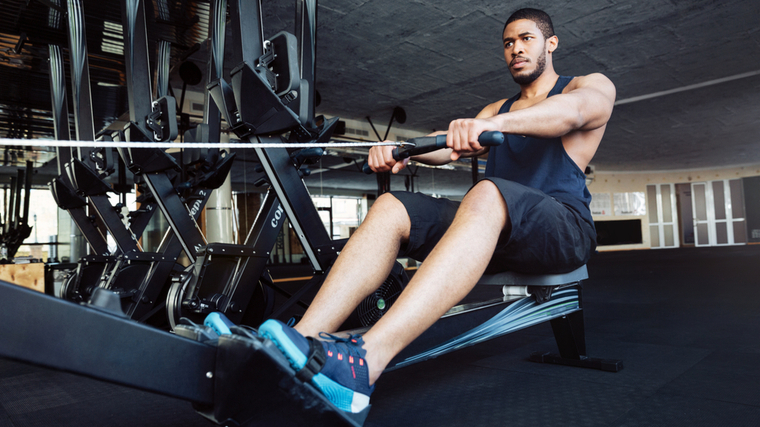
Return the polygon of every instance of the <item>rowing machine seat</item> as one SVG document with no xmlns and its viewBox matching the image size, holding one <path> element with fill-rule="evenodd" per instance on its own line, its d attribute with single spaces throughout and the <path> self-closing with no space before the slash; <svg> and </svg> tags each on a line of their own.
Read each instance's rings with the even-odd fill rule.
<svg viewBox="0 0 760 427">
<path fill-rule="evenodd" d="M 586 265 L 584 265 L 570 272 L 561 274 L 532 274 L 518 273 L 509 271 L 481 277 L 477 285 L 495 285 L 502 286 L 505 299 L 509 299 L 531 295 L 536 297 L 537 302 L 542 303 L 546 301 L 551 297 L 551 293 L 553 289 L 577 283 L 588 278 L 588 273 Z"/>
</svg>

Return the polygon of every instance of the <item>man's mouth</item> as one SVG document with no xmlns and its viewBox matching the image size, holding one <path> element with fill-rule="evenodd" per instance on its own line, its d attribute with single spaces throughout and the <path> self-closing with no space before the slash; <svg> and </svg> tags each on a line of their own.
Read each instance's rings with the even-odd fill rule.
<svg viewBox="0 0 760 427">
<path fill-rule="evenodd" d="M 526 64 L 529 62 L 528 59 L 520 57 L 516 57 L 511 61 L 510 66 L 510 67 L 515 68 L 521 68 Z"/>
</svg>

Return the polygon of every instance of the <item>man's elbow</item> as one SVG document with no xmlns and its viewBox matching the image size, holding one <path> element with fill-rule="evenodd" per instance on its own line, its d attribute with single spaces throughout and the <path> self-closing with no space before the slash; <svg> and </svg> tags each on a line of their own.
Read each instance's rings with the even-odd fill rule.
<svg viewBox="0 0 760 427">
<path fill-rule="evenodd" d="M 596 129 L 606 125 L 611 116 L 614 104 L 614 102 L 605 97 L 600 97 L 589 102 L 582 108 L 578 109 L 577 117 L 575 117 L 577 128 L 575 129 L 588 130 Z"/>
<path fill-rule="evenodd" d="M 577 108 L 578 115 L 576 124 L 580 122 L 579 129 L 589 130 L 598 128 L 603 126 L 610 120 L 616 97 L 616 89 L 613 83 L 605 76 L 601 74 L 593 74 L 594 84 L 581 89 L 582 97 L 579 101 Z"/>
<path fill-rule="evenodd" d="M 576 114 L 571 117 L 569 121 L 569 126 L 572 130 L 576 130 L 583 129 L 589 124 L 589 118 L 583 111 L 579 109 Z"/>
</svg>

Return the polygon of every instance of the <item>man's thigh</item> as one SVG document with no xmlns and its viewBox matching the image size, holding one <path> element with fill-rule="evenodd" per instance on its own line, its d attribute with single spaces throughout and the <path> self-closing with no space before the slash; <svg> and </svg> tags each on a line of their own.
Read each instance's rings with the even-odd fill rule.
<svg viewBox="0 0 760 427">
<path fill-rule="evenodd" d="M 574 210 L 542 192 L 513 182 L 497 178 L 487 178 L 498 187 L 508 207 L 511 227 L 506 228 L 500 237 L 494 254 L 486 272 L 513 271 L 528 273 L 562 273 L 570 271 L 586 263 L 595 248 L 596 234 L 593 226 L 589 224 Z M 453 221 L 460 203 L 446 199 L 439 199 L 419 193 L 403 192 L 391 192 L 405 207 L 410 218 L 411 225 L 409 242 L 400 248 L 398 257 L 407 257 L 423 261 L 443 236 Z"/>
<path fill-rule="evenodd" d="M 587 222 L 572 208 L 538 190 L 498 178 L 487 178 L 498 187 L 508 207 L 511 228 L 507 228 L 500 237 L 494 254 L 486 271 L 492 273 L 503 271 L 511 271 L 548 274 L 569 272 L 586 263 L 595 248 L 596 234 L 593 226 Z"/>
</svg>

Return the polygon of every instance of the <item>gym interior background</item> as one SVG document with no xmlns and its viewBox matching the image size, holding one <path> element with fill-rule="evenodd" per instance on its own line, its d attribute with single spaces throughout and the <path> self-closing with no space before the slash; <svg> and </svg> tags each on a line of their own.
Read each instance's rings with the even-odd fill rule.
<svg viewBox="0 0 760 427">
<path fill-rule="evenodd" d="M 753 303 L 748 307 L 738 300 L 721 300 L 725 310 L 739 310 L 741 322 L 729 321 L 725 326 L 741 345 L 687 341 L 672 344 L 691 362 L 682 372 L 721 356 L 710 350 L 726 349 L 755 380 L 759 346 L 748 341 L 748 331 L 758 331 L 757 290 L 748 289 L 755 279 L 760 232 L 760 3 L 751 0 L 701 1 L 650 0 L 542 1 L 529 2 L 429 0 L 320 0 L 318 8 L 317 70 L 318 114 L 341 118 L 333 139 L 353 141 L 404 140 L 446 128 L 451 119 L 474 116 L 484 105 L 519 91 L 506 69 L 500 46 L 500 32 L 510 11 L 521 6 L 541 7 L 552 16 L 560 44 L 554 56 L 555 69 L 565 76 L 604 72 L 617 86 L 617 102 L 603 141 L 586 174 L 599 238 L 596 278 L 592 267 L 588 304 L 604 304 L 602 296 L 616 300 L 615 286 L 633 305 L 662 303 L 661 310 L 699 311 L 694 305 L 685 304 L 675 289 L 664 293 L 678 302 L 661 301 L 655 283 L 665 287 L 684 286 L 682 292 L 726 293 Z M 48 63 L 48 44 L 64 46 L 65 65 L 69 68 L 64 0 L 5 0 L 0 8 L 0 138 L 54 139 Z M 47 185 L 57 174 L 54 148 L 5 146 L 0 167 L 0 210 L 7 232 L 13 213 L 11 181 L 20 186 L 19 169 L 33 172 L 30 209 L 24 219 L 33 230 L 16 252 L 14 264 L 76 260 L 70 258 L 71 221 L 67 213 L 56 206 Z M 179 104 L 181 131 L 196 125 L 203 117 L 209 51 L 209 1 L 194 0 L 179 2 L 152 1 L 149 35 L 172 40 L 170 85 Z M 116 2 L 83 1 L 95 129 L 122 129 L 128 120 L 120 5 Z M 378 193 L 377 177 L 360 172 L 367 148 L 332 149 L 311 166 L 305 181 L 330 237 L 347 238 L 363 219 Z M 210 241 L 240 243 L 257 214 L 267 186 L 260 186 L 254 152 L 241 149 L 227 181 L 202 217 L 201 226 Z M 481 159 L 475 167 L 469 160 L 442 167 L 414 165 L 391 179 L 391 188 L 460 199 L 473 182 L 473 166 L 482 175 L 486 163 Z M 304 275 L 305 254 L 287 222 L 270 260 L 284 278 Z M 705 410 L 704 426 L 724 413 L 739 426 L 745 415 L 760 412 L 757 398 L 698 396 L 723 406 Z M 263 2 L 265 38 L 296 27 L 297 2 Z M 498 359 L 495 343 L 485 349 L 474 350 L 417 372 L 423 376 L 471 357 L 481 369 Z M 628 425 L 661 419 L 642 410 L 579 425 Z M 158 214 L 140 238 L 145 249 L 157 247 L 167 224 Z M 637 390 L 625 405 L 640 408 L 661 389 L 628 384 Z M 601 337 L 614 336 L 619 351 L 628 351 L 619 338 L 642 326 L 631 312 L 626 333 L 599 328 Z M 701 367 L 713 385 L 731 382 L 708 364 Z M 672 388 L 687 387 L 689 380 L 672 378 L 669 399 L 688 399 Z M 588 323 L 598 326 L 616 316 L 609 306 Z M 651 321 L 676 322 L 652 307 L 644 311 Z M 521 335 L 520 345 L 544 338 L 542 331 Z M 518 347 L 509 336 L 496 341 L 511 352 Z M 379 402 L 399 404 L 400 389 Z M 138 209 L 134 192 L 127 195 L 127 209 Z M 693 273 L 706 264 L 713 267 L 700 278 Z M 161 5 L 167 6 L 168 18 L 157 19 Z M 695 332 L 667 326 L 682 337 Z M 7 423 L 22 423 L 10 410 Z M 698 398 L 682 405 L 696 411 Z M 719 323 L 725 312 L 709 310 Z M 695 420 L 691 414 L 668 425 Z M 636 276 L 639 268 L 656 275 Z M 666 345 L 662 336 L 650 345 Z M 733 382 L 742 370 L 728 375 Z"/>
</svg>

